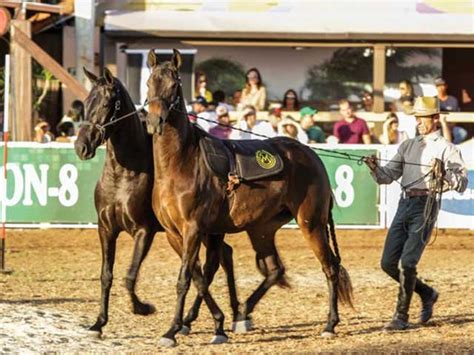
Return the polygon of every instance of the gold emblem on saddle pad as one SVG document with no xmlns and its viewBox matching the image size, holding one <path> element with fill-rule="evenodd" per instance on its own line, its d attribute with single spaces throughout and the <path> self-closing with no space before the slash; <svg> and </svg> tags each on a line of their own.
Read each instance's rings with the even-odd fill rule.
<svg viewBox="0 0 474 355">
<path fill-rule="evenodd" d="M 270 169 L 274 167 L 276 163 L 276 159 L 275 156 L 264 150 L 258 150 L 256 153 L 256 159 L 258 164 L 264 169 Z"/>
</svg>

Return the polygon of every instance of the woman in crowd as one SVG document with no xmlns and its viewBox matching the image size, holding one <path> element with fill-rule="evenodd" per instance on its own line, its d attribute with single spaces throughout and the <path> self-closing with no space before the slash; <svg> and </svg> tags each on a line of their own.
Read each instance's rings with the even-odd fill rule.
<svg viewBox="0 0 474 355">
<path fill-rule="evenodd" d="M 205 98 L 208 103 L 212 102 L 213 100 L 213 96 L 211 92 L 207 88 L 207 78 L 205 73 L 203 72 L 196 72 L 195 76 L 196 80 L 195 85 L 195 89 L 194 96 L 196 97 L 201 96 Z"/>
<path fill-rule="evenodd" d="M 383 132 L 381 136 L 380 134 L 379 140 L 381 144 L 389 145 L 390 144 L 399 144 L 408 138 L 406 132 L 399 130 L 399 121 L 397 115 L 394 113 L 390 113 L 387 117 L 383 125 Z"/>
<path fill-rule="evenodd" d="M 415 96 L 413 87 L 412 83 L 408 80 L 402 80 L 399 85 L 400 98 L 394 102 L 394 107 L 391 109 L 396 112 L 401 112 L 408 113 L 412 111 Z"/>
<path fill-rule="evenodd" d="M 297 94 L 295 90 L 291 89 L 290 89 L 285 92 L 282 102 L 282 108 L 281 106 L 282 111 L 299 111 L 299 102 Z"/>
<path fill-rule="evenodd" d="M 239 110 L 243 110 L 248 105 L 254 106 L 255 110 L 261 111 L 265 109 L 266 101 L 266 89 L 262 82 L 262 79 L 260 73 L 257 68 L 252 68 L 247 71 L 246 76 L 246 82 L 245 86 L 242 91 L 241 99 L 239 105 Z"/>
<path fill-rule="evenodd" d="M 291 138 L 297 140 L 302 143 L 307 144 L 308 142 L 308 137 L 306 133 L 297 122 L 294 121 L 292 117 L 288 115 L 278 124 L 278 135 Z"/>
</svg>

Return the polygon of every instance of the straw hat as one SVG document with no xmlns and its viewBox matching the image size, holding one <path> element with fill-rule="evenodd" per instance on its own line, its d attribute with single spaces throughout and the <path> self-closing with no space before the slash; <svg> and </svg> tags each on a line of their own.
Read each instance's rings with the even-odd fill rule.
<svg viewBox="0 0 474 355">
<path fill-rule="evenodd" d="M 414 104 L 412 114 L 415 116 L 421 116 L 419 117 L 435 115 L 440 113 L 440 108 L 439 101 L 437 97 L 417 97 Z"/>
</svg>

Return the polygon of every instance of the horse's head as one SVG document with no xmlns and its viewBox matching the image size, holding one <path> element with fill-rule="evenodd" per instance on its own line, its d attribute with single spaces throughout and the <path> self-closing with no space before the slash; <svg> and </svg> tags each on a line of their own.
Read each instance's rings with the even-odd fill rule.
<svg viewBox="0 0 474 355">
<path fill-rule="evenodd" d="M 85 119 L 79 131 L 75 146 L 76 153 L 80 159 L 85 160 L 94 158 L 97 147 L 104 143 L 110 136 L 113 129 L 113 124 L 107 125 L 116 119 L 121 109 L 120 92 L 120 84 L 118 81 L 107 68 L 104 71 L 103 76 L 99 78 L 84 68 L 84 73 L 91 82 L 93 86 L 85 102 Z"/>
<path fill-rule="evenodd" d="M 179 69 L 182 63 L 182 59 L 178 50 L 174 49 L 171 61 L 160 63 L 153 49 L 148 53 L 148 64 L 151 70 L 151 74 L 147 82 L 148 90 L 147 97 L 149 105 L 147 120 L 147 130 L 149 134 L 154 134 L 155 132 L 162 133 L 162 126 L 167 119 L 173 109 L 178 107 L 180 98 L 180 94 L 181 80 L 179 74 Z"/>
</svg>

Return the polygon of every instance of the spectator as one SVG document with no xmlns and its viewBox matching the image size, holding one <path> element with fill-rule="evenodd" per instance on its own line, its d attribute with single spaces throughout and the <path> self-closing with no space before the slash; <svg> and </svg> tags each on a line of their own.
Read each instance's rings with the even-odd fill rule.
<svg viewBox="0 0 474 355">
<path fill-rule="evenodd" d="M 189 117 L 190 121 L 197 123 L 201 128 L 207 132 L 209 132 L 210 128 L 213 127 L 213 124 L 205 120 L 211 120 L 215 118 L 207 109 L 209 104 L 205 98 L 201 96 L 197 96 L 194 100 L 190 102 L 192 106 L 192 111 Z"/>
<path fill-rule="evenodd" d="M 275 137 L 278 133 L 278 125 L 281 121 L 282 119 L 281 112 L 281 108 L 279 107 L 274 107 L 270 109 L 268 115 L 268 119 L 273 129 L 274 135 Z"/>
<path fill-rule="evenodd" d="M 232 132 L 232 128 L 230 126 L 230 120 L 228 108 L 224 106 L 218 106 L 216 109 L 217 121 L 220 125 L 215 126 L 209 130 L 209 133 L 214 136 L 221 139 L 229 139 Z"/>
<path fill-rule="evenodd" d="M 282 102 L 282 108 L 281 106 L 282 111 L 298 111 L 299 109 L 299 102 L 297 94 L 295 90 L 291 89 L 290 89 L 285 92 Z"/>
<path fill-rule="evenodd" d="M 413 107 L 414 99 L 415 98 L 414 91 L 412 83 L 408 80 L 402 80 L 399 85 L 400 98 L 395 101 L 391 111 L 408 113 L 412 111 Z"/>
<path fill-rule="evenodd" d="M 75 136 L 75 132 L 73 122 L 61 122 L 57 127 L 58 136 L 55 141 L 57 142 L 61 142 L 65 143 L 74 141 L 70 138 L 74 136 Z"/>
<path fill-rule="evenodd" d="M 34 128 L 35 134 L 34 141 L 40 143 L 48 143 L 54 141 L 54 136 L 51 132 L 49 123 L 44 120 L 40 120 L 40 121 Z"/>
<path fill-rule="evenodd" d="M 459 105 L 458 101 L 454 96 L 448 95 L 447 91 L 448 87 L 447 83 L 443 78 L 439 77 L 440 78 L 435 79 L 434 83 L 435 83 L 438 94 L 437 96 L 439 100 L 440 106 L 440 112 L 452 112 L 459 111 Z"/>
<path fill-rule="evenodd" d="M 350 144 L 371 144 L 370 131 L 365 120 L 359 118 L 354 115 L 352 107 L 350 103 L 347 99 L 339 100 L 339 111 L 342 116 L 342 120 L 339 121 L 334 125 L 333 134 L 337 139 L 337 143 Z"/>
<path fill-rule="evenodd" d="M 234 107 L 234 109 L 236 109 L 238 108 L 241 101 L 242 91 L 240 90 L 235 90 L 232 97 L 232 104 Z"/>
<path fill-rule="evenodd" d="M 390 113 L 387 117 L 383 125 L 383 132 L 379 138 L 380 143 L 387 145 L 392 144 L 399 144 L 408 138 L 406 132 L 399 130 L 399 123 L 398 116 L 394 113 Z"/>
<path fill-rule="evenodd" d="M 279 131 L 278 135 L 291 138 L 299 141 L 304 144 L 308 143 L 308 137 L 305 132 L 298 123 L 294 121 L 293 117 L 288 115 L 279 123 L 278 128 L 279 126 Z"/>
<path fill-rule="evenodd" d="M 464 88 L 462 89 L 461 90 L 461 98 L 462 110 L 465 111 L 470 112 L 474 111 L 474 107 L 473 96 L 474 96 L 473 91 L 469 91 L 471 90 Z"/>
<path fill-rule="evenodd" d="M 239 108 L 244 108 L 248 105 L 254 106 L 256 110 L 260 111 L 265 109 L 266 101 L 266 89 L 262 82 L 262 79 L 260 73 L 257 68 L 252 68 L 247 71 L 246 76 L 246 83 L 244 89 L 243 87 Z"/>
<path fill-rule="evenodd" d="M 365 112 L 372 112 L 373 110 L 373 103 L 374 105 L 373 97 L 371 93 L 367 91 L 364 91 L 362 94 L 362 100 L 363 108 Z"/>
<path fill-rule="evenodd" d="M 234 107 L 226 102 L 226 95 L 224 91 L 222 90 L 216 90 L 213 94 L 214 101 L 215 101 L 218 107 L 220 106 L 224 106 L 229 111 L 233 111 L 234 109 Z"/>
<path fill-rule="evenodd" d="M 71 105 L 71 106 L 66 115 L 63 116 L 60 122 L 57 127 L 58 128 L 60 124 L 64 123 L 65 122 L 72 122 L 74 128 L 74 132 L 73 136 L 77 135 L 80 125 L 82 122 L 84 118 L 84 104 L 79 100 L 74 100 Z"/>
<path fill-rule="evenodd" d="M 442 136 L 449 142 L 455 144 L 459 144 L 463 142 L 468 137 L 468 133 L 466 129 L 462 127 L 456 125 L 452 122 L 448 122 L 446 114 L 441 114 L 439 120 Z"/>
<path fill-rule="evenodd" d="M 204 97 L 209 104 L 213 99 L 212 93 L 207 89 L 207 78 L 205 73 L 203 72 L 196 72 L 195 76 L 196 78 L 195 86 L 195 90 L 194 94 L 196 98 L 200 96 Z"/>
<path fill-rule="evenodd" d="M 300 122 L 302 129 L 307 133 L 308 143 L 325 143 L 325 136 L 323 130 L 319 126 L 315 125 L 314 116 L 318 111 L 310 107 L 305 107 L 300 110 Z"/>
<path fill-rule="evenodd" d="M 237 130 L 233 130 L 231 135 L 231 139 L 260 139 L 260 140 L 275 136 L 272 126 L 269 122 L 265 121 L 258 121 L 255 107 L 250 105 L 245 107 L 242 113 L 242 119 L 237 123 L 236 127 L 243 130 L 247 131 L 249 132 L 244 132 Z M 257 133 L 259 135 L 251 134 L 253 133 Z"/>
</svg>

